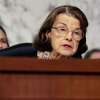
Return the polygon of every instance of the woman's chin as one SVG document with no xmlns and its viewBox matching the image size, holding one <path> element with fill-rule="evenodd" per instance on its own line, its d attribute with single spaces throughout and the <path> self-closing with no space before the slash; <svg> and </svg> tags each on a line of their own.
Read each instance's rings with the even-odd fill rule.
<svg viewBox="0 0 100 100">
<path fill-rule="evenodd" d="M 61 52 L 59 53 L 63 56 L 69 57 L 75 54 L 73 53 L 75 52 L 68 51 L 70 52 Z"/>
</svg>

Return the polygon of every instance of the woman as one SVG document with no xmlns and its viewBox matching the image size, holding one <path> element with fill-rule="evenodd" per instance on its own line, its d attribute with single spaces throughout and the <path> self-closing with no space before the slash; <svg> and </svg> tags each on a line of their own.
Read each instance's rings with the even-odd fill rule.
<svg viewBox="0 0 100 100">
<path fill-rule="evenodd" d="M 44 22 L 40 29 L 38 34 L 33 43 L 33 47 L 30 45 L 23 45 L 25 44 L 20 45 L 20 44 L 16 46 L 5 49 L 0 51 L 0 56 L 25 56 L 36 57 L 40 59 L 52 59 L 69 58 L 81 58 L 82 53 L 83 53 L 87 50 L 86 39 L 86 34 L 88 23 L 87 19 L 83 12 L 78 8 L 73 6 L 69 6 L 65 5 L 66 6 L 61 6 L 56 8 L 49 14 L 47 18 Z"/>
<path fill-rule="evenodd" d="M 52 59 L 69 58 L 73 58 L 71 57 L 77 58 L 81 58 L 82 53 L 83 53 L 87 50 L 86 39 L 86 33 L 88 25 L 88 22 L 86 17 L 82 11 L 78 8 L 77 7 L 64 5 L 56 8 L 49 14 L 47 18 L 44 22 L 39 31 L 39 33 L 35 39 L 35 41 L 33 43 L 33 47 L 36 48 L 37 52 L 37 57 L 41 59 Z"/>
<path fill-rule="evenodd" d="M 9 47 L 9 45 L 6 33 L 3 27 L 1 25 L 0 27 L 0 49 L 4 49 Z"/>
</svg>

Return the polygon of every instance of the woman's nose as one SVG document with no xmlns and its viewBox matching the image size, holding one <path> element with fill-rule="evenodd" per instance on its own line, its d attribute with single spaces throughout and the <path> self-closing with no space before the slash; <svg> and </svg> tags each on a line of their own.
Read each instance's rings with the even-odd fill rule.
<svg viewBox="0 0 100 100">
<path fill-rule="evenodd" d="M 66 33 L 66 37 L 65 35 L 66 40 L 72 41 L 72 32 L 70 32 Z"/>
</svg>

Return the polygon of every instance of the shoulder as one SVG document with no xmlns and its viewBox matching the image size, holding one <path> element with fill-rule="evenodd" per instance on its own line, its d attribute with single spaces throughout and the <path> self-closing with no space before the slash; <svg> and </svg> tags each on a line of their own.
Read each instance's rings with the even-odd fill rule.
<svg viewBox="0 0 100 100">
<path fill-rule="evenodd" d="M 32 43 L 21 43 L 23 44 L 18 44 L 5 49 L 0 50 L 0 56 L 21 56 L 32 57 L 36 57 L 37 55 L 37 51 L 33 46 L 32 48 Z"/>
</svg>

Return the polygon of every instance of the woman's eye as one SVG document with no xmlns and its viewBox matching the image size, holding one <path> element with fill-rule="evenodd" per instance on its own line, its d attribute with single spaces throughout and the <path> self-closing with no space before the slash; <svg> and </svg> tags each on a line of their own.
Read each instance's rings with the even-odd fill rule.
<svg viewBox="0 0 100 100">
<path fill-rule="evenodd" d="M 62 28 L 59 29 L 62 31 L 66 31 L 66 29 Z"/>
<path fill-rule="evenodd" d="M 8 43 L 7 42 L 5 39 L 1 39 L 0 42 L 4 43 Z"/>
<path fill-rule="evenodd" d="M 74 32 L 75 34 L 79 34 L 79 32 Z"/>
<path fill-rule="evenodd" d="M 80 32 L 74 32 L 74 34 L 79 35 L 81 35 Z"/>
</svg>

